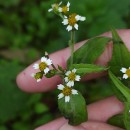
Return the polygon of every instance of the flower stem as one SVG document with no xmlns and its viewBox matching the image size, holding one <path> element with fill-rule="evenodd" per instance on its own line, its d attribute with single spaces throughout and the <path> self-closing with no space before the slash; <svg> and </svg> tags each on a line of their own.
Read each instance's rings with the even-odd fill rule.
<svg viewBox="0 0 130 130">
<path fill-rule="evenodd" d="M 52 64 L 51 66 L 55 69 L 53 70 L 57 70 L 57 69 L 53 63 Z M 45 52 L 45 56 L 49 59 L 49 56 L 47 52 Z"/>
<path fill-rule="evenodd" d="M 73 31 L 71 31 L 71 37 L 69 43 L 69 45 L 71 53 L 70 66 L 73 64 L 73 56 L 74 50 L 75 38 L 75 32 Z"/>
</svg>

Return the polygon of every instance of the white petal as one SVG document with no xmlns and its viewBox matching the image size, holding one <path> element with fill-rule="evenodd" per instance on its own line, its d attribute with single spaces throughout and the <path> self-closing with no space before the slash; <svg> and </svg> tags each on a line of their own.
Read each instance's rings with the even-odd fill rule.
<svg viewBox="0 0 130 130">
<path fill-rule="evenodd" d="M 37 63 L 33 65 L 34 70 L 35 69 L 39 69 L 39 63 L 38 65 Z"/>
<path fill-rule="evenodd" d="M 62 8 L 60 6 L 58 9 L 59 12 L 62 12 Z"/>
<path fill-rule="evenodd" d="M 63 90 L 64 89 L 64 85 L 60 84 L 58 85 L 57 85 L 59 90 Z"/>
<path fill-rule="evenodd" d="M 64 74 L 67 76 L 72 72 L 70 71 L 68 71 Z"/>
<path fill-rule="evenodd" d="M 37 79 L 37 82 L 40 82 L 41 80 L 42 79 Z"/>
<path fill-rule="evenodd" d="M 80 17 L 80 21 L 85 21 L 86 19 L 86 17 Z"/>
<path fill-rule="evenodd" d="M 58 99 L 60 99 L 64 97 L 64 95 L 65 94 L 61 93 L 58 95 Z"/>
<path fill-rule="evenodd" d="M 123 76 L 124 79 L 127 79 L 128 77 L 127 73 L 126 75 L 125 73 Z"/>
<path fill-rule="evenodd" d="M 44 69 L 44 73 L 47 74 L 49 72 L 49 68 L 48 67 Z"/>
<path fill-rule="evenodd" d="M 68 19 L 64 19 L 62 23 L 65 25 L 69 24 L 68 23 Z"/>
<path fill-rule="evenodd" d="M 77 31 L 78 29 L 78 24 L 75 24 L 74 26 Z"/>
<path fill-rule="evenodd" d="M 126 68 L 122 67 L 120 71 L 123 73 L 124 73 L 128 70 Z"/>
<path fill-rule="evenodd" d="M 70 2 L 68 2 L 67 5 L 68 8 L 70 6 Z"/>
<path fill-rule="evenodd" d="M 68 25 L 66 29 L 69 31 L 73 30 L 72 29 L 72 26 Z"/>
<path fill-rule="evenodd" d="M 69 81 L 67 84 L 68 87 L 70 87 L 74 86 L 74 81 Z"/>
<path fill-rule="evenodd" d="M 52 9 L 54 9 L 56 5 L 57 4 L 52 4 L 51 7 L 52 5 Z"/>
<path fill-rule="evenodd" d="M 62 3 L 62 0 L 59 4 L 59 7 Z"/>
<path fill-rule="evenodd" d="M 47 62 L 46 60 L 47 65 L 51 65 L 52 64 L 52 60 L 48 59 L 47 58 Z"/>
<path fill-rule="evenodd" d="M 81 17 L 82 16 L 76 15 L 75 18 L 78 22 L 79 21 Z"/>
<path fill-rule="evenodd" d="M 73 95 L 78 94 L 78 91 L 74 89 L 71 90 Z"/>
<path fill-rule="evenodd" d="M 47 58 L 46 57 L 42 57 L 41 60 L 41 62 L 46 62 L 47 60 Z"/>
<path fill-rule="evenodd" d="M 67 19 L 67 16 L 64 15 L 64 18 Z"/>
<path fill-rule="evenodd" d="M 79 80 L 81 79 L 79 75 L 76 75 L 76 76 L 75 80 L 77 81 L 81 81 Z"/>
<path fill-rule="evenodd" d="M 47 11 L 50 12 L 54 9 L 51 8 Z"/>
<path fill-rule="evenodd" d="M 75 73 L 77 70 L 75 68 L 71 71 Z"/>
<path fill-rule="evenodd" d="M 65 96 L 65 102 L 69 102 L 70 100 L 70 96 Z"/>
<path fill-rule="evenodd" d="M 68 82 L 68 77 L 66 77 L 64 78 L 65 82 Z"/>
</svg>

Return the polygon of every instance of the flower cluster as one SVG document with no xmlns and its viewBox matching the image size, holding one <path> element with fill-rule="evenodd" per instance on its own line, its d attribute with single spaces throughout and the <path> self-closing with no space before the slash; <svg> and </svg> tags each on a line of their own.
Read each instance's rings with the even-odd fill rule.
<svg viewBox="0 0 130 130">
<path fill-rule="evenodd" d="M 123 73 L 123 79 L 127 79 L 130 78 L 130 66 L 128 69 L 123 67 L 122 67 L 120 71 Z"/>
<path fill-rule="evenodd" d="M 42 57 L 40 63 L 35 63 L 33 66 L 33 67 L 35 70 L 39 70 L 41 71 L 34 74 L 33 72 L 32 77 L 34 77 L 37 81 L 37 82 L 41 81 L 41 80 L 43 76 L 44 75 L 45 75 L 50 71 L 49 66 L 52 65 L 52 60 L 50 60 L 47 56 L 43 56 L 45 57 Z"/>
<path fill-rule="evenodd" d="M 65 97 L 65 102 L 69 102 L 70 101 L 70 97 L 71 95 L 75 95 L 78 94 L 78 91 L 74 89 L 73 90 L 74 82 L 76 81 L 80 81 L 81 77 L 78 75 L 76 73 L 77 70 L 75 68 L 71 70 L 69 70 L 65 72 L 60 65 L 59 67 L 58 65 L 59 70 L 57 69 L 56 68 L 53 64 L 51 59 L 49 58 L 48 54 L 43 57 L 41 57 L 40 63 L 35 63 L 33 66 L 33 67 L 35 70 L 39 70 L 39 72 L 31 74 L 32 77 L 36 79 L 37 82 L 41 81 L 42 77 L 45 76 L 51 71 L 49 67 L 51 65 L 57 73 L 58 74 L 63 76 L 64 83 L 63 85 L 61 84 L 58 85 L 58 89 L 62 91 L 61 92 L 58 96 L 58 99 L 60 99 L 64 97 Z"/>
<path fill-rule="evenodd" d="M 60 99 L 64 97 L 65 97 L 65 102 L 69 102 L 70 101 L 70 97 L 71 95 L 75 95 L 78 94 L 78 91 L 72 88 L 74 85 L 74 81 L 80 81 L 80 79 L 81 79 L 79 75 L 76 74 L 76 69 L 74 68 L 71 72 L 70 70 L 65 73 L 65 79 L 64 77 L 65 83 L 65 85 L 60 84 L 59 86 L 58 84 L 58 89 L 62 91 L 58 96 L 58 99 Z"/>
<path fill-rule="evenodd" d="M 73 90 L 74 82 L 76 81 L 80 81 L 80 79 L 81 79 L 79 75 L 76 74 L 76 70 L 75 68 L 72 70 L 71 70 L 64 72 L 62 69 L 62 67 L 59 68 L 61 68 L 60 71 L 58 70 L 54 67 L 55 71 L 59 72 L 56 74 L 59 74 L 63 76 L 64 83 L 63 85 L 61 84 L 58 85 L 58 89 L 62 91 L 61 92 L 58 96 L 58 99 L 60 99 L 64 97 L 65 97 L 65 102 L 69 102 L 70 101 L 70 97 L 71 95 L 75 95 L 78 94 L 78 91 L 74 89 Z M 43 58 L 42 56 L 40 63 L 35 63 L 33 66 L 33 67 L 35 70 L 39 70 L 39 72 L 35 73 L 34 72 L 31 76 L 35 78 L 37 82 L 41 81 L 42 77 L 47 75 L 51 70 L 50 71 L 49 67 L 51 64 L 53 68 L 54 65 L 52 63 L 52 59 L 51 61 L 48 57 L 44 56 Z"/>
<path fill-rule="evenodd" d="M 74 29 L 78 30 L 78 21 L 84 21 L 85 19 L 85 17 L 83 17 L 75 13 L 70 14 L 67 18 L 67 16 L 64 16 L 64 19 L 62 23 L 65 25 L 67 25 L 67 28 L 65 28 L 69 31 L 73 30 Z"/>
<path fill-rule="evenodd" d="M 62 20 L 63 25 L 67 25 L 67 28 L 65 28 L 69 31 L 76 30 L 78 30 L 78 23 L 81 21 L 85 21 L 86 19 L 86 18 L 75 13 L 68 13 L 70 9 L 69 10 L 70 4 L 68 1 L 67 5 L 63 6 L 61 6 L 62 2 L 61 2 L 58 4 L 56 3 L 51 6 L 53 7 L 48 10 L 49 12 L 53 11 L 61 17 L 62 17 L 63 21 Z"/>
<path fill-rule="evenodd" d="M 58 96 L 58 99 L 60 99 L 64 97 L 65 97 L 65 102 L 69 102 L 70 100 L 70 96 L 71 94 L 75 95 L 78 94 L 78 91 L 74 89 L 72 89 L 72 87 L 67 86 L 60 84 L 58 85 L 58 89 L 62 91 Z"/>
<path fill-rule="evenodd" d="M 80 81 L 80 76 L 78 75 L 76 75 L 76 69 L 71 70 L 73 71 L 67 71 L 65 74 L 66 77 L 64 79 L 67 84 L 67 86 L 71 86 L 70 87 L 74 86 L 74 81 Z"/>
<path fill-rule="evenodd" d="M 59 12 L 59 7 L 62 3 L 61 1 L 59 4 L 55 3 L 51 5 L 53 7 L 49 9 L 48 12 L 53 12 L 51 11 L 58 12 Z"/>
</svg>

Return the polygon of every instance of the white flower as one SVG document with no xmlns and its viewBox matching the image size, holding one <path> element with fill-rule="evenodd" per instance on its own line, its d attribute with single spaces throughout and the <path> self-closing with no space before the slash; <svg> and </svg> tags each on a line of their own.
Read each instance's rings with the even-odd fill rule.
<svg viewBox="0 0 130 130">
<path fill-rule="evenodd" d="M 38 81 L 36 82 L 40 82 L 43 76 L 42 72 L 36 72 L 38 73 L 33 73 L 30 75 Z"/>
<path fill-rule="evenodd" d="M 59 7 L 58 11 L 59 9 L 59 12 L 67 13 L 69 10 L 70 3 L 68 2 L 66 6 Z"/>
<path fill-rule="evenodd" d="M 72 31 L 70 30 L 74 29 L 78 30 L 78 21 L 85 21 L 86 19 L 86 18 L 81 16 L 74 13 L 72 14 L 70 14 L 69 17 L 65 16 L 64 15 L 64 20 L 62 21 L 63 25 L 68 25 L 66 29 L 69 31 Z"/>
<path fill-rule="evenodd" d="M 55 12 L 59 11 L 59 9 L 58 11 L 59 7 L 62 3 L 61 1 L 59 4 L 55 3 L 51 5 L 53 7 L 49 9 L 48 12 L 55 11 L 57 11 Z"/>
<path fill-rule="evenodd" d="M 60 84 L 58 85 L 57 85 L 59 90 L 63 91 L 58 95 L 58 99 L 60 99 L 64 97 L 65 97 L 65 102 L 69 102 L 70 100 L 70 96 L 71 94 L 75 95 L 78 94 L 78 91 L 74 89 L 71 88 L 71 87 Z"/>
<path fill-rule="evenodd" d="M 123 67 L 122 67 L 120 71 L 125 74 L 123 74 L 123 79 L 126 79 L 130 77 L 130 67 L 127 69 Z"/>
<path fill-rule="evenodd" d="M 80 81 L 80 79 L 81 79 L 79 75 L 76 75 L 76 69 L 71 70 L 73 71 L 68 71 L 65 73 L 66 77 L 64 79 L 67 84 L 67 86 L 72 87 L 70 86 L 74 86 L 74 81 Z"/>
<path fill-rule="evenodd" d="M 52 64 L 52 60 L 50 60 L 50 59 L 46 57 L 42 57 L 41 60 L 42 61 L 38 64 L 39 63 L 35 63 L 33 66 L 34 69 L 40 69 L 40 71 L 43 71 L 46 75 L 49 71 L 49 67 L 48 66 Z"/>
</svg>

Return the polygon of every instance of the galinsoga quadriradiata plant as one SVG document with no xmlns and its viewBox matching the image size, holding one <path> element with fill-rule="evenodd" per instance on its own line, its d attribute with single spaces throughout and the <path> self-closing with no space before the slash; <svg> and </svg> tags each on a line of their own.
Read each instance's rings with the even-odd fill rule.
<svg viewBox="0 0 130 130">
<path fill-rule="evenodd" d="M 70 49 L 70 56 L 66 62 L 66 69 L 62 68 L 62 66 L 53 64 L 53 62 L 46 51 L 45 54 L 41 59 L 40 63 L 34 63 L 33 68 L 37 70 L 37 73 L 30 74 L 37 82 L 41 81 L 43 77 L 50 78 L 57 75 L 62 79 L 62 83 L 57 85 L 57 89 L 59 90 L 58 99 L 58 107 L 62 114 L 68 121 L 70 125 L 78 125 L 83 122 L 87 121 L 88 117 L 86 106 L 86 102 L 80 91 L 75 88 L 75 84 L 81 80 L 83 76 L 92 73 L 96 73 L 104 71 L 107 71 L 110 78 L 113 83 L 113 89 L 115 93 L 119 100 L 123 102 L 125 107 L 124 111 L 122 114 L 122 119 L 124 126 L 127 130 L 130 130 L 130 88 L 129 90 L 130 84 L 130 53 L 116 31 L 112 28 L 112 38 L 108 37 L 100 36 L 89 40 L 77 50 L 74 52 L 75 36 L 75 32 L 78 31 L 79 25 L 87 19 L 83 16 L 82 16 L 77 13 L 71 13 L 70 8 L 71 5 L 70 2 L 65 3 L 65 4 L 61 2 L 57 3 L 51 4 L 51 8 L 47 11 L 55 14 L 61 19 L 61 24 L 63 24 L 70 35 L 70 40 L 68 40 L 68 44 Z M 96 60 L 104 51 L 106 47 L 110 42 L 110 40 L 113 44 L 113 50 L 112 57 L 110 61 L 107 66 L 102 66 L 94 64 Z M 118 116 L 112 118 L 118 118 L 119 114 Z"/>
</svg>

